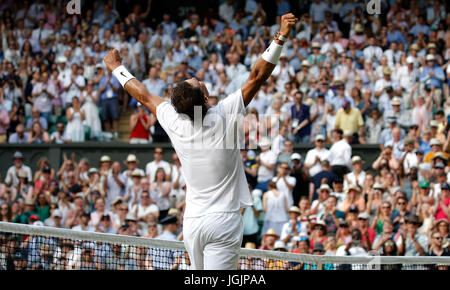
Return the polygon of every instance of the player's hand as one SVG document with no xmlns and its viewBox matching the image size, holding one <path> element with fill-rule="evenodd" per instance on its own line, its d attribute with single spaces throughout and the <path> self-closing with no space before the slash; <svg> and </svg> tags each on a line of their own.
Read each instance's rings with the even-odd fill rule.
<svg viewBox="0 0 450 290">
<path fill-rule="evenodd" d="M 288 37 L 292 29 L 298 21 L 298 17 L 297 19 L 292 13 L 289 13 L 282 16 L 280 28 L 280 34 L 284 37 Z"/>
<path fill-rule="evenodd" d="M 121 65 L 122 61 L 122 59 L 117 49 L 111 49 L 108 54 L 104 57 L 104 61 L 108 70 L 112 71 L 116 68 Z"/>
</svg>

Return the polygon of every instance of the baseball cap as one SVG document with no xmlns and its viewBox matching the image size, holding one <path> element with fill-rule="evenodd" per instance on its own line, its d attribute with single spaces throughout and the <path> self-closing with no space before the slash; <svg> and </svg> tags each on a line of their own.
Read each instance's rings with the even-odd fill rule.
<svg viewBox="0 0 450 290">
<path fill-rule="evenodd" d="M 325 252 L 325 249 L 323 244 L 319 242 L 315 243 L 314 242 L 313 252 Z"/>
<path fill-rule="evenodd" d="M 410 56 L 409 55 L 406 59 L 406 62 L 409 64 L 413 64 L 415 60 L 414 57 Z"/>
<path fill-rule="evenodd" d="M 51 172 L 51 168 L 49 166 L 45 166 L 42 170 L 43 173 L 50 173 Z"/>
<path fill-rule="evenodd" d="M 13 159 L 20 159 L 18 158 L 22 159 L 24 158 L 22 153 L 20 151 L 16 151 L 13 156 Z"/>
<path fill-rule="evenodd" d="M 399 97 L 394 97 L 392 101 L 392 105 L 396 105 L 400 106 L 401 105 L 401 101 Z M 390 87 L 391 89 L 393 88 L 391 87 Z"/>
<path fill-rule="evenodd" d="M 435 60 L 435 56 L 431 54 L 428 54 L 426 57 L 426 61 L 434 61 Z"/>
<path fill-rule="evenodd" d="M 434 138 L 433 137 L 430 141 L 430 146 L 441 145 L 441 143 L 438 139 Z"/>
<path fill-rule="evenodd" d="M 365 220 L 369 219 L 369 215 L 366 211 L 361 213 L 358 215 L 359 220 L 360 219 L 365 219 Z"/>
<path fill-rule="evenodd" d="M 420 188 L 424 188 L 428 189 L 430 185 L 430 183 L 426 180 L 424 180 L 420 182 L 419 185 Z"/>
<path fill-rule="evenodd" d="M 325 137 L 321 134 L 319 134 L 315 137 L 315 141 L 325 141 Z"/>
<path fill-rule="evenodd" d="M 300 154 L 298 153 L 293 153 L 291 156 L 291 160 L 301 160 L 302 158 Z"/>
<path fill-rule="evenodd" d="M 362 161 L 361 157 L 357 155 L 355 155 L 354 157 L 353 155 L 351 162 L 352 160 L 352 164 L 357 163 L 361 163 Z"/>
<path fill-rule="evenodd" d="M 441 185 L 441 190 L 450 190 L 450 185 L 446 182 Z"/>
<path fill-rule="evenodd" d="M 351 206 L 349 210 L 349 212 L 354 213 L 358 213 L 359 211 L 358 207 L 356 206 Z"/>
<path fill-rule="evenodd" d="M 40 220 L 39 216 L 35 215 L 31 215 L 29 218 L 30 221 L 39 221 Z"/>
<path fill-rule="evenodd" d="M 275 242 L 273 250 L 281 249 L 285 251 L 287 251 L 286 246 L 284 242 L 280 240 L 279 240 Z"/>
<path fill-rule="evenodd" d="M 436 120 L 431 120 L 430 123 L 430 127 L 438 127 L 439 125 L 438 121 Z"/>
<path fill-rule="evenodd" d="M 95 168 L 93 167 L 88 170 L 88 174 L 97 173 L 98 173 L 98 170 Z"/>
<path fill-rule="evenodd" d="M 52 217 L 57 217 L 61 218 L 62 216 L 62 214 L 60 210 L 58 209 L 54 209 L 52 213 Z"/>
</svg>

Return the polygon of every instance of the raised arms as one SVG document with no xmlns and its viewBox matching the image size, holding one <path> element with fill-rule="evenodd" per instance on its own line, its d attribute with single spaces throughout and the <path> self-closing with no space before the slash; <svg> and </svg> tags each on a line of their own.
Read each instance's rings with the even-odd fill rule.
<svg viewBox="0 0 450 290">
<path fill-rule="evenodd" d="M 147 108 L 156 116 L 156 109 L 159 104 L 163 102 L 162 98 L 156 95 L 149 93 L 144 85 L 139 81 L 134 78 L 128 81 L 127 81 L 124 87 L 127 92 L 133 97 Z M 109 71 L 113 71 L 121 65 L 122 59 L 119 53 L 116 49 L 113 49 L 105 56 L 104 61 Z M 123 73 L 122 76 L 129 79 L 130 75 L 129 72 L 124 69 L 124 71 L 118 73 Z"/>
<path fill-rule="evenodd" d="M 255 64 L 252 69 L 249 77 L 242 87 L 242 93 L 245 107 L 249 104 L 255 95 L 259 90 L 261 86 L 268 78 L 270 76 L 276 65 L 265 60 L 261 57 Z M 298 20 L 293 14 L 290 13 L 282 16 L 280 31 L 282 37 L 287 38 L 292 28 L 294 27 Z M 277 44 L 282 46 L 284 42 L 280 40 L 274 40 Z M 275 60 L 278 61 L 278 58 Z"/>
</svg>

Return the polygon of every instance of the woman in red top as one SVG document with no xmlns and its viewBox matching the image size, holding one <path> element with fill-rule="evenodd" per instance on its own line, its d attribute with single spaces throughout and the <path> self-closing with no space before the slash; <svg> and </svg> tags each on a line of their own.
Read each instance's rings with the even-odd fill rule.
<svg viewBox="0 0 450 290">
<path fill-rule="evenodd" d="M 156 120 L 154 116 L 149 114 L 148 113 L 145 107 L 138 103 L 138 108 L 136 112 L 130 117 L 130 127 L 133 128 L 130 135 L 130 144 L 146 144 L 150 143 L 150 139 L 151 137 L 149 129 L 154 124 Z"/>
<path fill-rule="evenodd" d="M 447 183 L 445 183 L 441 185 L 441 192 L 438 196 L 438 200 L 435 207 L 435 220 L 446 219 L 448 222 L 450 219 L 450 185 Z"/>
</svg>

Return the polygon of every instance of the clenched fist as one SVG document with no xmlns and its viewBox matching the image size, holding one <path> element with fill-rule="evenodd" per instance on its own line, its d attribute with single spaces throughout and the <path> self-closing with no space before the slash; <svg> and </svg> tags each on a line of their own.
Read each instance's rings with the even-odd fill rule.
<svg viewBox="0 0 450 290">
<path fill-rule="evenodd" d="M 108 70 L 112 71 L 116 68 L 120 66 L 122 62 L 122 59 L 117 49 L 113 49 L 104 57 L 104 61 Z"/>
<path fill-rule="evenodd" d="M 283 15 L 281 19 L 280 32 L 280 34 L 284 37 L 288 37 L 292 29 L 298 21 L 298 17 L 297 19 L 292 13 L 288 13 L 288 14 Z"/>
</svg>

